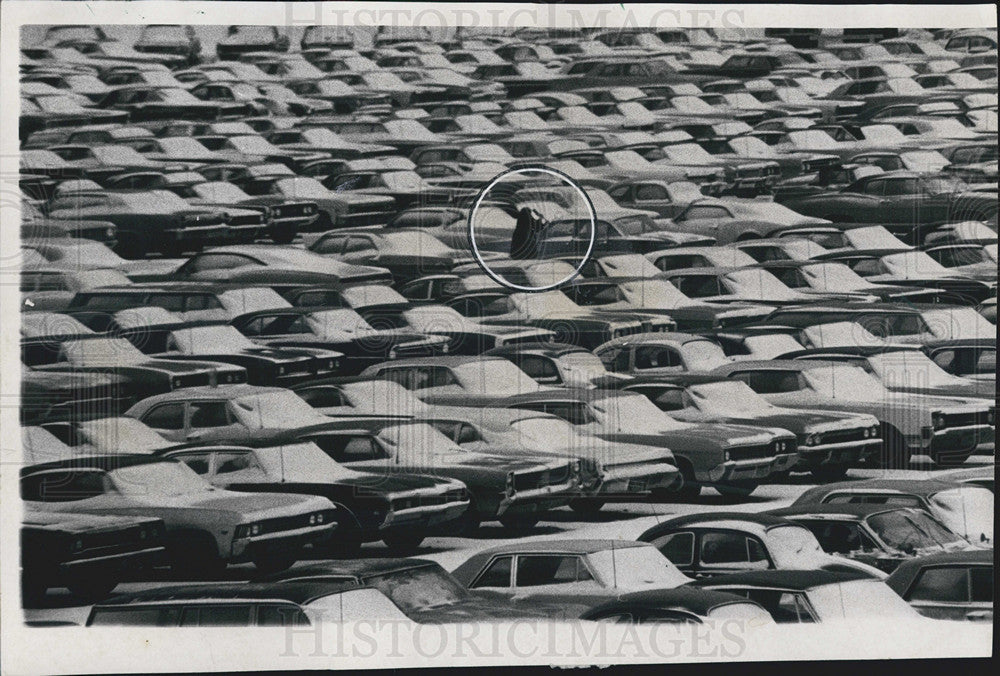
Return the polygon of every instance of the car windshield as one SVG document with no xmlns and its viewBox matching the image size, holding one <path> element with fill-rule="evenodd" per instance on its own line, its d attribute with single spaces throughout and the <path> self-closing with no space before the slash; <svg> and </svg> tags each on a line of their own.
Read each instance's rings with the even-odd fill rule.
<svg viewBox="0 0 1000 676">
<path fill-rule="evenodd" d="M 230 183 L 222 182 L 209 182 L 193 186 L 192 189 L 198 197 L 209 202 L 232 203 L 252 199 L 242 189 Z"/>
<path fill-rule="evenodd" d="M 694 302 L 667 280 L 653 280 L 647 279 L 640 282 L 629 282 L 620 284 L 619 287 L 629 304 L 639 307 L 667 309 L 689 305 Z"/>
<path fill-rule="evenodd" d="M 961 487 L 942 491 L 932 495 L 929 499 L 935 515 L 952 531 L 961 535 L 974 544 L 989 543 L 993 541 L 994 517 L 994 492 L 986 488 L 967 485 Z"/>
<path fill-rule="evenodd" d="M 881 260 L 882 264 L 892 275 L 908 279 L 913 278 L 917 279 L 928 276 L 951 275 L 950 271 L 925 253 L 921 251 L 912 251 L 884 256 Z"/>
<path fill-rule="evenodd" d="M 305 321 L 311 331 L 316 335 L 325 339 L 333 341 L 343 340 L 347 341 L 378 332 L 360 315 L 351 309 L 334 309 L 315 312 L 305 316 Z"/>
<path fill-rule="evenodd" d="M 756 137 L 747 136 L 730 139 L 729 144 L 730 148 L 738 155 L 742 157 L 765 158 L 771 158 L 776 156 L 774 149 L 762 140 Z"/>
<path fill-rule="evenodd" d="M 329 419 L 318 412 L 292 391 L 271 391 L 235 398 L 232 403 L 232 410 L 241 423 L 251 429 L 283 429 L 306 426 L 325 422 Z"/>
<path fill-rule="evenodd" d="M 872 284 L 842 263 L 818 263 L 803 266 L 799 269 L 809 282 L 810 287 L 817 290 L 832 292 L 849 292 L 861 290 Z"/>
<path fill-rule="evenodd" d="M 707 617 L 714 620 L 732 620 L 749 621 L 754 626 L 761 626 L 774 624 L 773 618 L 766 610 L 757 604 L 749 603 L 728 603 L 712 608 L 707 612 Z"/>
<path fill-rule="evenodd" d="M 731 294 L 750 300 L 762 299 L 771 300 L 795 300 L 800 297 L 771 273 L 761 269 L 748 269 L 729 272 L 723 275 L 723 279 L 731 289 Z"/>
<path fill-rule="evenodd" d="M 114 453 L 119 452 L 135 453 L 163 448 L 172 444 L 140 421 L 130 418 L 109 418 L 87 421 L 80 424 L 81 433 L 86 439 L 89 446 L 101 451 Z"/>
<path fill-rule="evenodd" d="M 212 490 L 209 484 L 185 464 L 173 461 L 135 464 L 110 470 L 109 475 L 116 489 L 123 494 L 140 497 L 151 496 L 172 496 L 199 493 Z"/>
<path fill-rule="evenodd" d="M 919 350 L 901 350 L 868 356 L 868 364 L 886 387 L 890 389 L 935 387 L 953 385 L 957 383 L 964 383 L 963 379 L 948 373 L 929 357 Z"/>
<path fill-rule="evenodd" d="M 942 550 L 950 546 L 966 544 L 962 538 L 944 527 L 924 512 L 915 510 L 895 510 L 872 515 L 867 518 L 866 522 L 881 540 L 891 547 L 911 555 L 930 549 Z"/>
<path fill-rule="evenodd" d="M 465 601 L 471 596 L 468 592 L 436 564 L 434 565 L 366 577 L 364 582 L 382 592 L 404 611 L 411 612 L 418 612 Z"/>
<path fill-rule="evenodd" d="M 60 349 L 65 361 L 73 365 L 86 366 L 110 366 L 133 365 L 148 361 L 149 358 L 131 343 L 124 339 L 117 338 L 111 339 L 103 339 L 71 341 L 64 342 Z"/>
<path fill-rule="evenodd" d="M 803 344 L 807 347 L 846 347 L 880 345 L 886 341 L 871 333 L 861 324 L 849 321 L 813 325 L 802 330 Z"/>
<path fill-rule="evenodd" d="M 580 351 L 562 355 L 559 359 L 560 364 L 568 371 L 580 372 L 590 376 L 600 376 L 608 373 L 602 361 L 595 355 L 588 351 Z"/>
<path fill-rule="evenodd" d="M 752 390 L 747 384 L 740 381 L 731 381 L 699 384 L 688 387 L 686 391 L 697 408 L 701 411 L 710 415 L 733 416 L 745 416 L 766 415 L 772 414 L 776 407 Z"/>
<path fill-rule="evenodd" d="M 310 441 L 282 446 L 257 449 L 255 456 L 268 475 L 284 482 L 302 482 L 306 483 L 327 480 L 353 479 L 363 475 L 336 462 L 315 444 Z"/>
<path fill-rule="evenodd" d="M 773 359 L 788 353 L 802 350 L 803 346 L 789 334 L 781 333 L 762 335 L 749 335 L 744 340 L 744 345 L 755 359 Z"/>
<path fill-rule="evenodd" d="M 531 418 L 519 420 L 510 424 L 510 429 L 519 440 L 521 445 L 535 451 L 546 451 L 576 449 L 587 443 L 587 439 L 576 432 L 573 424 L 561 418 Z"/>
<path fill-rule="evenodd" d="M 813 532 L 803 526 L 797 525 L 782 525 L 767 530 L 768 550 L 775 563 L 775 567 L 781 569 L 809 569 L 818 568 L 828 561 L 829 557 L 823 550 L 819 542 Z"/>
<path fill-rule="evenodd" d="M 384 250 L 399 254 L 409 254 L 415 256 L 449 256 L 457 252 L 432 235 L 418 231 L 410 232 L 397 232 L 389 234 L 385 238 L 386 245 Z M 397 172 L 397 174 L 405 174 L 413 172 Z"/>
<path fill-rule="evenodd" d="M 258 346 L 232 326 L 201 326 L 179 329 L 171 332 L 170 337 L 174 349 L 185 355 L 231 354 L 235 351 L 248 350 Z"/>
<path fill-rule="evenodd" d="M 822 621 L 833 621 L 843 619 L 868 619 L 872 617 L 895 617 L 916 619 L 918 615 L 912 607 L 881 580 L 863 579 L 815 587 L 807 592 L 808 600 Z"/>
<path fill-rule="evenodd" d="M 281 194 L 294 199 L 304 198 L 323 199 L 330 197 L 330 191 L 313 177 L 296 177 L 294 178 L 286 178 L 278 180 L 275 184 Z"/>
<path fill-rule="evenodd" d="M 968 338 L 973 339 L 996 339 L 997 327 L 972 308 L 952 307 L 947 309 L 931 310 L 922 313 L 922 317 L 930 329 L 934 336 L 943 340 Z"/>
<path fill-rule="evenodd" d="M 675 420 L 662 411 L 645 396 L 637 393 L 622 393 L 601 399 L 595 399 L 592 403 L 592 407 L 598 417 L 603 432 L 629 434 L 656 435 L 662 432 L 683 429 L 686 425 Z"/>
<path fill-rule="evenodd" d="M 377 436 L 390 447 L 392 455 L 396 457 L 404 454 L 416 462 L 425 462 L 428 469 L 433 468 L 436 462 L 431 456 L 440 453 L 464 452 L 462 448 L 431 425 L 426 423 L 409 423 L 387 426 L 381 429 Z"/>
<path fill-rule="evenodd" d="M 862 228 L 846 230 L 844 235 L 852 247 L 859 250 L 870 249 L 906 249 L 910 248 L 882 226 L 874 226 Z"/>
<path fill-rule="evenodd" d="M 632 546 L 601 550 L 588 555 L 587 560 L 596 575 L 605 587 L 613 589 L 618 588 L 630 589 L 646 587 L 667 588 L 678 587 L 691 581 L 654 546 Z"/>
<path fill-rule="evenodd" d="M 456 365 L 452 371 L 459 381 L 463 389 L 470 394 L 485 394 L 501 396 L 537 391 L 541 388 L 534 380 L 512 362 L 505 359 L 484 359 L 479 361 Z"/>
<path fill-rule="evenodd" d="M 892 396 L 882 383 L 860 367 L 843 365 L 825 365 L 803 370 L 802 374 L 810 387 L 820 395 L 834 399 L 859 400 L 884 403 L 892 400 Z"/>
</svg>

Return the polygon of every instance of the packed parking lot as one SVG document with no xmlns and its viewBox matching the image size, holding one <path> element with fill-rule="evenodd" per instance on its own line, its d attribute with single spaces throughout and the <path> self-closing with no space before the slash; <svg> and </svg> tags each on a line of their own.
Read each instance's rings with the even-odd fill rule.
<svg viewBox="0 0 1000 676">
<path fill-rule="evenodd" d="M 442 623 L 548 618 L 648 624 L 735 619 L 783 624 L 865 619 L 992 622 L 997 254 L 997 35 L 995 30 L 473 30 L 148 26 L 135 30 L 69 25 L 31 28 L 21 44 L 21 257 L 22 593 L 25 618 L 32 625 L 269 626 L 363 619 Z"/>
</svg>

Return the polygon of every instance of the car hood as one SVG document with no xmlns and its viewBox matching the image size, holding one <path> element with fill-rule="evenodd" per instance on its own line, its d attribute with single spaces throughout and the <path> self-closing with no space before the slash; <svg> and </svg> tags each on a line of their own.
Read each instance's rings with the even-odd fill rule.
<svg viewBox="0 0 1000 676">
<path fill-rule="evenodd" d="M 239 517 L 244 522 L 287 516 L 291 516 L 331 508 L 332 504 L 327 498 L 281 493 L 246 493 L 212 488 L 200 493 L 188 493 L 177 495 L 155 495 L 136 497 L 137 501 L 148 502 L 155 507 L 199 509 L 230 512 Z"/>
</svg>

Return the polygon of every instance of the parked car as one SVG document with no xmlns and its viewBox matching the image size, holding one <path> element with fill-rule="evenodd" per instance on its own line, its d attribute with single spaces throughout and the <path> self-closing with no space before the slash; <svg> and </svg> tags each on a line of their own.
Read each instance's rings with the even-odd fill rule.
<svg viewBox="0 0 1000 676">
<path fill-rule="evenodd" d="M 736 619 L 749 622 L 762 627 L 773 623 L 771 616 L 763 607 L 741 596 L 687 587 L 627 593 L 593 607 L 583 613 L 579 619 L 591 621 L 644 625 L 651 624 L 708 624 L 717 620 Z"/>
<path fill-rule="evenodd" d="M 37 602 L 49 588 L 66 586 L 79 600 L 86 601 L 104 598 L 115 588 L 125 574 L 159 564 L 165 557 L 164 545 L 166 532 L 163 520 L 118 514 L 105 516 L 67 512 L 63 513 L 29 509 L 22 517 L 20 535 L 22 592 L 28 602 Z"/>
<path fill-rule="evenodd" d="M 992 623 L 994 578 L 993 571 L 993 552 L 990 550 L 933 554 L 903 562 L 886 581 L 886 584 L 904 599 L 920 614 L 934 619 L 961 620 Z"/>
<path fill-rule="evenodd" d="M 64 512 L 110 516 L 124 513 L 161 519 L 166 527 L 166 545 L 171 567 L 188 574 L 213 575 L 230 563 L 251 560 L 261 569 L 280 569 L 292 566 L 305 544 L 331 536 L 339 517 L 340 509 L 325 498 L 275 494 L 246 494 L 213 488 L 185 465 L 176 461 L 141 455 L 117 454 L 96 456 L 76 456 L 71 459 L 31 466 L 21 470 L 21 497 L 32 509 L 50 513 Z"/>
</svg>

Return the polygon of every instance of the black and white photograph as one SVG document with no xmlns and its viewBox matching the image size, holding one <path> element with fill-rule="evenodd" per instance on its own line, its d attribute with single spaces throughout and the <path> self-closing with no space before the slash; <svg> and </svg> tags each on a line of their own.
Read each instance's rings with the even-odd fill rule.
<svg viewBox="0 0 1000 676">
<path fill-rule="evenodd" d="M 488 665 L 612 665 L 701 662 L 991 656 L 993 639 L 998 165 L 996 7 L 840 7 L 715 5 L 506 5 L 383 3 L 7 3 L 3 5 L 2 314 L 3 647 L 11 673 Z"/>
</svg>

